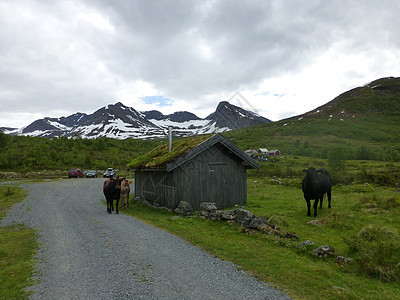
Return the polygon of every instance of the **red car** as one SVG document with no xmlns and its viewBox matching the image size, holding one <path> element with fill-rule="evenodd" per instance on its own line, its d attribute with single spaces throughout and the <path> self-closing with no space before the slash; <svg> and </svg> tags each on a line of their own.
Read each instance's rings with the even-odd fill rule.
<svg viewBox="0 0 400 300">
<path fill-rule="evenodd" d="M 83 178 L 84 176 L 83 172 L 80 169 L 76 168 L 71 168 L 70 170 L 69 168 L 68 174 L 69 178 Z"/>
</svg>

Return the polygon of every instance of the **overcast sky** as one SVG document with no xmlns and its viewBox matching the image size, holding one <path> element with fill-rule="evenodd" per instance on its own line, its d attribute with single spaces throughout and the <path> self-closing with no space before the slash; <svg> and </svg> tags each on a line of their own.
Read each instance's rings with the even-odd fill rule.
<svg viewBox="0 0 400 300">
<path fill-rule="evenodd" d="M 0 126 L 23 127 L 40 118 L 67 116 L 76 112 L 92 113 L 105 105 L 120 102 L 141 111 L 156 109 L 165 114 L 185 110 L 204 118 L 214 111 L 219 102 L 224 100 L 254 111 L 274 121 L 306 112 L 326 103 L 343 92 L 382 77 L 400 76 L 400 1 L 396 0 L 281 0 L 248 0 L 244 1 L 220 0 L 144 1 L 58 0 L 0 0 Z M 246 100 L 231 96 L 238 91 Z"/>
</svg>

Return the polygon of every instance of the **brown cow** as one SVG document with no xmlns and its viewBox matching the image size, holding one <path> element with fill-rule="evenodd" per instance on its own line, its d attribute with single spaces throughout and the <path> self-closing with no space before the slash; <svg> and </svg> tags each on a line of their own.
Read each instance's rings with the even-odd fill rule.
<svg viewBox="0 0 400 300">
<path fill-rule="evenodd" d="M 133 182 L 123 178 L 121 182 L 120 200 L 121 204 L 121 209 L 124 208 L 129 208 L 129 200 L 130 188 L 130 184 Z M 126 200 L 126 205 L 125 202 L 125 198 Z"/>
</svg>

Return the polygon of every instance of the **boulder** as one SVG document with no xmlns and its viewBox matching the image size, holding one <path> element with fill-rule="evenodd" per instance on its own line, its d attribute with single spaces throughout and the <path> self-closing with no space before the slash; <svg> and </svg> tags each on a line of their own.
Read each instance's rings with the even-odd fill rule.
<svg viewBox="0 0 400 300">
<path fill-rule="evenodd" d="M 347 258 L 342 256 L 337 256 L 335 262 L 337 264 L 342 265 L 342 266 L 352 262 L 352 259 L 351 258 Z"/>
<path fill-rule="evenodd" d="M 320 219 L 317 219 L 309 221 L 306 223 L 309 224 L 316 226 L 320 226 L 323 225 L 323 221 L 319 220 Z"/>
<path fill-rule="evenodd" d="M 177 214 L 184 215 L 192 215 L 193 213 L 193 209 L 190 203 L 186 201 L 180 201 L 177 208 L 173 211 Z"/>
<path fill-rule="evenodd" d="M 313 250 L 312 254 L 321 258 L 325 258 L 329 256 L 334 256 L 334 248 L 331 246 L 321 246 Z"/>
<path fill-rule="evenodd" d="M 307 250 L 308 247 L 309 249 L 309 247 L 314 245 L 315 244 L 311 241 L 309 240 L 305 240 L 307 241 L 304 241 L 296 245 L 297 248 L 301 250 Z"/>
<path fill-rule="evenodd" d="M 288 230 L 285 234 L 285 236 L 286 238 L 299 240 L 300 238 L 296 233 L 289 231 Z"/>
<path fill-rule="evenodd" d="M 215 210 L 207 212 L 209 213 L 208 217 L 210 220 L 217 221 L 222 219 L 222 216 L 221 211 L 217 210 Z"/>
<path fill-rule="evenodd" d="M 265 226 L 266 226 L 267 222 L 263 217 L 259 217 L 257 218 L 253 218 L 249 224 L 248 227 L 251 228 L 257 228 L 255 229 L 261 228 Z"/>
<path fill-rule="evenodd" d="M 210 211 L 202 210 L 200 212 L 200 216 L 204 218 L 208 218 L 210 214 Z"/>
<path fill-rule="evenodd" d="M 236 214 L 236 222 L 240 225 L 244 227 L 247 227 L 255 217 L 255 215 L 248 210 L 246 210 L 242 208 L 239 208 L 235 210 Z"/>
<path fill-rule="evenodd" d="M 216 203 L 207 202 L 203 202 L 201 203 L 200 204 L 200 209 L 207 211 L 213 211 L 217 210 L 217 208 Z"/>
<path fill-rule="evenodd" d="M 227 210 L 225 211 L 221 211 L 221 215 L 222 219 L 229 220 L 235 220 L 236 218 L 236 214 L 235 210 Z"/>
<path fill-rule="evenodd" d="M 270 226 L 274 224 L 266 224 L 266 225 L 258 227 L 258 230 L 262 232 L 270 235 L 274 235 L 280 237 L 282 237 L 282 235 L 278 230 L 276 226 Z"/>
</svg>

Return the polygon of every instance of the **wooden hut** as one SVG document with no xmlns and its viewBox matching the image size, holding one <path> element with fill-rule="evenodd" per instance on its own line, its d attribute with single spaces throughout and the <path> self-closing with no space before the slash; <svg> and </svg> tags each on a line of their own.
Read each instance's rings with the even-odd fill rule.
<svg viewBox="0 0 400 300">
<path fill-rule="evenodd" d="M 188 201 L 194 209 L 199 209 L 202 202 L 214 202 L 219 209 L 247 203 L 247 175 L 246 170 L 250 168 L 260 168 L 257 162 L 220 134 L 200 136 L 194 138 L 186 138 L 172 143 L 172 149 L 170 153 L 168 145 L 163 145 L 140 157 L 131 162 L 129 166 L 135 170 L 135 195 L 153 203 L 157 205 L 175 209 L 180 201 Z"/>
</svg>

